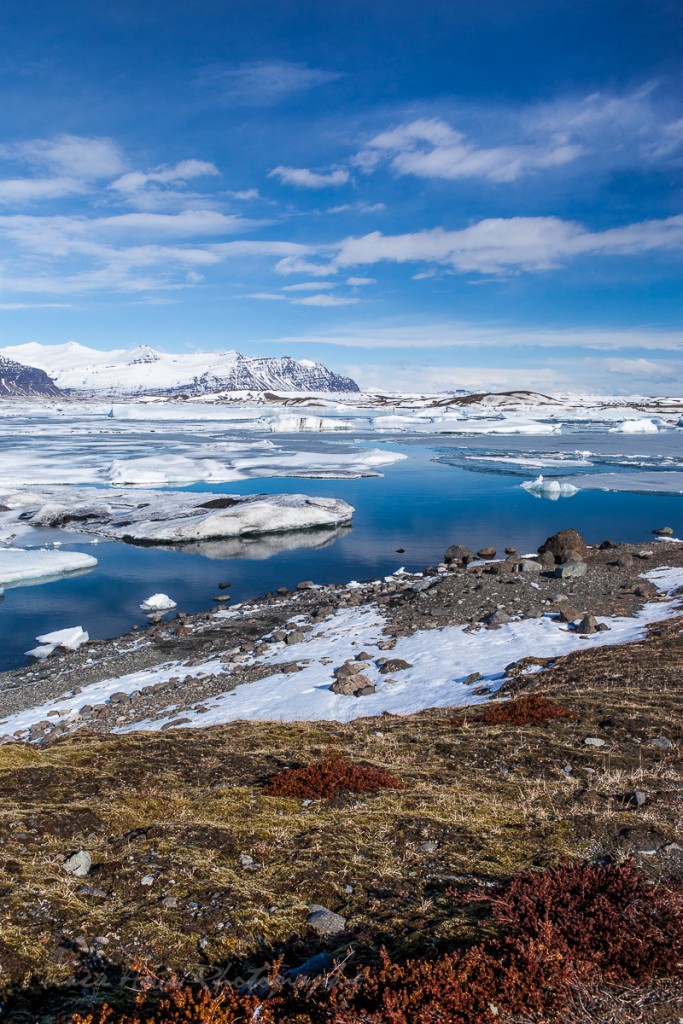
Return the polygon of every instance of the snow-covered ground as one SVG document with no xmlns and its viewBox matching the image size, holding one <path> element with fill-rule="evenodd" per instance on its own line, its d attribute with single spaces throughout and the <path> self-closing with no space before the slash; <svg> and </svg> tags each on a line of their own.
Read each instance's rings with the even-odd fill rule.
<svg viewBox="0 0 683 1024">
<path fill-rule="evenodd" d="M 494 693 L 506 679 L 506 667 L 524 657 L 555 658 L 578 650 L 615 644 L 643 638 L 649 625 L 679 612 L 682 599 L 671 596 L 683 585 L 683 569 L 659 568 L 643 574 L 657 585 L 663 599 L 647 603 L 634 617 L 601 617 L 608 630 L 588 636 L 579 635 L 552 615 L 506 623 L 495 631 L 458 627 L 424 630 L 398 639 L 390 657 L 403 660 L 411 666 L 383 676 L 373 661 L 364 662 L 363 672 L 376 687 L 376 692 L 359 699 L 330 692 L 334 669 L 363 650 L 379 657 L 385 621 L 378 607 L 340 609 L 296 643 L 271 645 L 268 654 L 250 657 L 253 664 L 273 668 L 273 674 L 202 701 L 203 712 L 182 709 L 183 727 L 200 727 L 238 720 L 318 721 L 322 720 L 345 721 L 388 713 L 403 715 L 427 708 L 467 705 L 486 699 L 464 681 L 471 672 L 481 674 L 480 684 Z M 77 717 L 81 705 L 107 702 L 114 692 L 129 694 L 150 685 L 192 675 L 195 679 L 223 673 L 229 677 L 232 668 L 227 658 L 217 655 L 200 664 L 186 665 L 176 660 L 148 669 L 91 684 L 78 693 L 68 692 L 57 698 L 0 720 L 0 734 L 9 736 L 51 716 L 67 723 Z M 166 716 L 121 727 L 121 731 L 159 729 L 179 716 L 177 705 L 170 705 Z M 282 664 L 296 662 L 303 670 L 295 672 L 277 671 Z M 239 607 L 217 614 L 232 617 L 241 614 Z"/>
</svg>

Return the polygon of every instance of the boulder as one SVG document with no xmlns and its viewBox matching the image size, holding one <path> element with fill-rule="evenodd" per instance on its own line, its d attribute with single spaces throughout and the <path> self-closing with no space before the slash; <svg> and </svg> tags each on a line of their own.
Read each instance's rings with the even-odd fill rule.
<svg viewBox="0 0 683 1024">
<path fill-rule="evenodd" d="M 481 559 L 488 560 L 496 558 L 496 548 L 492 547 L 482 547 L 477 553 L 477 557 Z"/>
<path fill-rule="evenodd" d="M 476 560 L 475 554 L 468 548 L 462 545 L 457 544 L 453 544 L 446 551 L 443 561 L 447 564 L 455 563 L 459 565 L 467 565 L 468 563 Z"/>
<path fill-rule="evenodd" d="M 64 871 L 76 877 L 86 877 L 89 873 L 92 866 L 92 858 L 89 852 L 84 850 L 80 850 L 69 857 L 63 862 L 61 866 Z"/>
<path fill-rule="evenodd" d="M 583 562 L 569 562 L 555 567 L 555 576 L 561 579 L 576 578 L 584 575 L 587 570 L 587 565 Z"/>
<path fill-rule="evenodd" d="M 591 614 L 586 614 L 576 626 L 576 632 L 580 634 L 595 634 L 598 630 L 598 623 L 595 617 Z"/>
<path fill-rule="evenodd" d="M 558 563 L 564 554 L 569 551 L 575 551 L 585 558 L 588 553 L 588 547 L 578 531 L 571 529 L 565 529 L 550 537 L 540 546 L 538 550 L 540 554 L 551 553 Z"/>
<path fill-rule="evenodd" d="M 310 913 L 306 923 L 319 935 L 324 936 L 335 935 L 344 932 L 346 928 L 346 919 L 340 915 L 324 907 L 314 904 L 309 904 Z"/>
<path fill-rule="evenodd" d="M 379 670 L 382 675 L 413 668 L 412 664 L 402 659 L 382 659 L 383 663 Z"/>
<path fill-rule="evenodd" d="M 338 676 L 329 688 L 334 694 L 349 696 L 355 695 L 357 691 L 361 691 L 367 687 L 372 687 L 374 693 L 374 687 L 369 678 L 360 672 L 353 674 L 346 674 Z"/>
</svg>

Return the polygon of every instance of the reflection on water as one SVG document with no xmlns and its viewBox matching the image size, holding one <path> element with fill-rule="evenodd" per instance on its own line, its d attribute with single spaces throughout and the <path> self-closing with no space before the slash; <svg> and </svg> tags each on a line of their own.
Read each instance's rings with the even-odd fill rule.
<svg viewBox="0 0 683 1024">
<path fill-rule="evenodd" d="M 260 536 L 232 538 L 217 540 L 199 541 L 174 545 L 175 550 L 215 560 L 223 560 L 239 558 L 250 560 L 265 560 L 275 555 L 300 549 L 319 550 L 332 544 L 339 538 L 346 536 L 353 527 L 318 528 L 280 533 L 273 533 Z M 168 544 L 163 547 L 168 551 Z"/>
<path fill-rule="evenodd" d="M 169 594 L 178 604 L 179 610 L 190 613 L 210 608 L 219 582 L 231 582 L 230 594 L 234 602 L 307 579 L 321 583 L 340 582 L 386 575 L 401 565 L 414 570 L 439 561 L 449 544 L 457 541 L 475 549 L 490 544 L 501 550 L 510 543 L 522 552 L 534 551 L 547 536 L 568 526 L 578 529 L 591 543 L 609 539 L 636 542 L 648 539 L 653 528 L 669 524 L 680 537 L 683 533 L 683 498 L 678 496 L 582 490 L 568 502 L 536 501 L 518 485 L 530 476 L 528 468 L 519 467 L 516 476 L 473 472 L 431 460 L 447 447 L 440 438 L 438 454 L 427 441 L 400 442 L 409 459 L 384 469 L 385 477 L 348 480 L 265 479 L 210 486 L 203 484 L 188 489 L 208 493 L 296 493 L 345 499 L 356 509 L 352 528 L 272 535 L 247 541 L 217 541 L 181 547 L 136 547 L 114 542 L 76 543 L 67 547 L 96 554 L 98 569 L 78 578 L 63 579 L 46 586 L 10 590 L 0 609 L 0 667 L 19 666 L 36 635 L 79 624 L 94 638 L 119 635 L 147 622 L 138 605 L 156 591 Z M 529 438 L 453 441 L 453 461 L 460 462 L 463 452 L 528 453 Z M 533 440 L 546 453 L 606 448 L 610 439 L 577 434 Z M 628 455 L 640 453 L 669 455 L 680 454 L 680 438 L 638 438 L 619 437 L 620 450 Z M 41 531 L 35 539 L 42 544 L 56 536 L 50 531 Z"/>
</svg>

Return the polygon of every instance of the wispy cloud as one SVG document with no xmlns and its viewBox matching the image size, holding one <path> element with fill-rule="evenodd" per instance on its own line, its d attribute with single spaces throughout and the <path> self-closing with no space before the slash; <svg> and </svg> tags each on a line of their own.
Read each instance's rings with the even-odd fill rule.
<svg viewBox="0 0 683 1024">
<path fill-rule="evenodd" d="M 384 158 L 388 158 L 391 168 L 399 175 L 411 174 L 427 178 L 439 178 L 451 180 L 472 177 L 487 179 L 494 182 L 510 182 L 533 170 L 563 165 L 577 159 L 584 151 L 581 145 L 570 143 L 559 134 L 546 140 L 545 144 L 520 144 L 487 148 L 476 144 L 442 120 L 434 118 L 416 120 L 375 136 L 355 158 L 355 164 L 366 171 L 373 171 Z"/>
<path fill-rule="evenodd" d="M 437 229 L 397 235 L 385 235 L 379 232 L 346 239 L 341 244 L 333 262 L 340 267 L 371 265 L 384 261 L 443 264 L 461 273 L 502 274 L 523 271 L 545 271 L 557 268 L 570 259 L 592 255 L 614 256 L 683 249 L 683 214 L 659 220 L 651 220 L 592 233 L 579 223 L 552 217 L 519 217 L 486 219 L 463 229 L 452 231 Z"/>
<path fill-rule="evenodd" d="M 319 172 L 304 168 L 296 168 L 280 165 L 270 171 L 268 176 L 278 178 L 282 183 L 301 188 L 314 189 L 321 189 L 331 187 L 336 187 L 346 184 L 351 177 L 347 169 L 340 168 Z"/>
<path fill-rule="evenodd" d="M 215 102 L 245 106 L 271 106 L 339 79 L 342 73 L 286 61 L 272 60 L 241 63 L 236 66 L 221 64 L 213 64 L 201 69 L 197 77 L 198 84 Z"/>
<path fill-rule="evenodd" d="M 336 295 L 324 294 L 315 294 L 302 298 L 293 300 L 295 304 L 300 305 L 316 307 L 336 307 L 354 305 L 358 303 L 359 299 L 352 297 L 345 297 Z"/>
<path fill-rule="evenodd" d="M 173 166 L 163 165 L 148 172 L 135 171 L 126 173 L 111 183 L 109 187 L 126 195 L 132 194 L 140 191 L 150 184 L 157 185 L 172 185 L 183 184 L 189 180 L 199 177 L 208 176 L 220 176 L 220 170 L 212 163 L 195 159 L 186 159 Z"/>
</svg>

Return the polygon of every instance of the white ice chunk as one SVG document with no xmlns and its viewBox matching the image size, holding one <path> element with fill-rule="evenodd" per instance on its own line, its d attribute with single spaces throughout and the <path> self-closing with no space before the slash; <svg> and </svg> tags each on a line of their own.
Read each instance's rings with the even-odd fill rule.
<svg viewBox="0 0 683 1024">
<path fill-rule="evenodd" d="M 349 419 L 330 417 L 321 417 L 310 415 L 283 414 L 275 417 L 264 417 L 257 420 L 255 426 L 264 428 L 273 432 L 291 433 L 298 432 L 314 432 L 343 431 L 351 429 L 354 425 Z"/>
<path fill-rule="evenodd" d="M 80 552 L 68 552 L 52 549 L 1 548 L 0 553 L 0 584 L 9 585 L 18 585 L 57 578 L 81 570 L 94 568 L 97 564 L 97 558 Z"/>
<path fill-rule="evenodd" d="M 520 486 L 530 493 L 539 498 L 545 498 L 551 500 L 557 500 L 562 497 L 571 497 L 578 493 L 579 488 L 569 483 L 555 479 L 546 479 L 540 474 L 535 480 L 523 482 Z"/>
<path fill-rule="evenodd" d="M 55 631 L 35 638 L 40 644 L 50 644 L 54 647 L 60 647 L 67 650 L 74 651 L 89 641 L 89 635 L 82 627 L 78 626 Z"/>
<path fill-rule="evenodd" d="M 639 419 L 627 420 L 612 428 L 609 432 L 618 433 L 655 433 L 659 430 L 657 424 L 652 419 L 643 418 Z"/>
<path fill-rule="evenodd" d="M 161 593 L 156 593 L 146 599 L 140 604 L 140 608 L 146 612 L 166 611 L 177 607 L 177 603 L 171 599 L 168 595 Z"/>
</svg>

